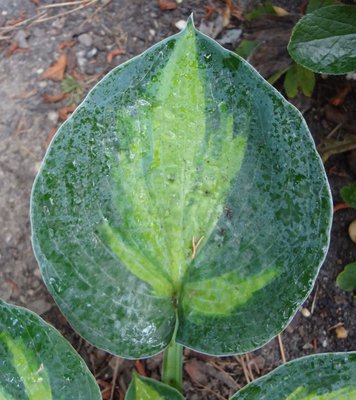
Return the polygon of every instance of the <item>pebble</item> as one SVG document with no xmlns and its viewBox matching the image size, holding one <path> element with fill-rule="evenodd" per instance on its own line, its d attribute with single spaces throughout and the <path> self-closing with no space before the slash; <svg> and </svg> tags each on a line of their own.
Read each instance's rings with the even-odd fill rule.
<svg viewBox="0 0 356 400">
<path fill-rule="evenodd" d="M 183 30 L 185 28 L 186 22 L 185 20 L 180 20 L 176 22 L 175 25 L 179 30 Z"/>
<path fill-rule="evenodd" d="M 39 76 L 40 75 L 44 72 L 44 69 L 42 68 L 40 68 L 36 70 L 36 72 Z"/>
<path fill-rule="evenodd" d="M 23 48 L 29 48 L 29 45 L 27 41 L 28 34 L 25 30 L 21 29 L 18 31 L 17 31 L 14 37 L 15 41 L 18 43 L 18 47 Z"/>
<path fill-rule="evenodd" d="M 37 27 L 35 27 L 32 32 L 33 35 L 38 38 L 44 38 L 46 34 L 46 31 L 44 29 Z"/>
<path fill-rule="evenodd" d="M 327 339 L 324 339 L 322 342 L 322 347 L 325 348 L 328 346 L 328 342 Z"/>
<path fill-rule="evenodd" d="M 57 123 L 58 119 L 59 116 L 57 111 L 50 111 L 47 115 L 47 117 L 51 122 L 56 123 Z"/>
<path fill-rule="evenodd" d="M 93 48 L 86 53 L 86 57 L 89 59 L 95 57 L 97 55 L 98 51 L 96 48 Z"/>
<path fill-rule="evenodd" d="M 310 317 L 311 315 L 310 311 L 306 308 L 302 308 L 301 310 L 301 314 L 306 318 Z"/>
<path fill-rule="evenodd" d="M 57 29 L 62 29 L 64 27 L 65 21 L 66 21 L 64 17 L 60 18 L 56 18 L 52 24 L 53 27 Z"/>
<path fill-rule="evenodd" d="M 230 44 L 234 46 L 236 46 L 237 43 L 241 36 L 242 32 L 242 30 L 240 29 L 229 29 L 231 30 L 227 30 L 226 32 L 218 41 L 221 45 L 225 45 Z"/>
<path fill-rule="evenodd" d="M 348 231 L 350 238 L 355 244 L 356 242 L 356 220 L 353 220 L 349 226 Z"/>
<path fill-rule="evenodd" d="M 92 39 L 90 35 L 86 33 L 84 33 L 78 36 L 78 41 L 82 44 L 87 47 L 89 47 L 91 46 L 93 42 Z"/>
<path fill-rule="evenodd" d="M 51 309 L 52 305 L 43 299 L 37 299 L 32 302 L 28 304 L 27 303 L 28 308 L 40 315 L 43 314 Z"/>
<path fill-rule="evenodd" d="M 348 332 L 345 328 L 344 326 L 339 326 L 335 329 L 336 337 L 339 339 L 344 339 L 348 337 Z"/>
<path fill-rule="evenodd" d="M 76 53 L 77 62 L 81 69 L 84 67 L 87 62 L 86 56 L 85 58 L 86 52 L 83 50 Z"/>
</svg>

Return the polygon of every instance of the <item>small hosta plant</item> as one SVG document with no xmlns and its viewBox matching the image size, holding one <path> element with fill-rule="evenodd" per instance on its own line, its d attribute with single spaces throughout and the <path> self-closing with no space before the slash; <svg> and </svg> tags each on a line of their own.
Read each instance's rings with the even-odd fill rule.
<svg viewBox="0 0 356 400">
<path fill-rule="evenodd" d="M 294 29 L 288 46 L 288 50 L 292 58 L 298 63 L 315 72 L 330 74 L 344 74 L 348 72 L 356 71 L 356 6 L 352 5 L 331 5 L 316 10 L 308 14 L 299 21 Z"/>
<path fill-rule="evenodd" d="M 129 358 L 142 358 L 164 351 L 163 384 L 136 375 L 127 395 L 127 399 L 182 398 L 182 346 L 213 355 L 227 355 L 249 351 L 264 344 L 284 328 L 310 291 L 328 247 L 331 213 L 330 194 L 324 170 L 302 116 L 247 63 L 212 40 L 196 31 L 190 18 L 184 31 L 156 45 L 141 55 L 115 69 L 96 86 L 69 120 L 60 128 L 47 153 L 33 188 L 31 212 L 34 251 L 47 287 L 71 325 L 89 342 L 116 355 Z"/>
</svg>

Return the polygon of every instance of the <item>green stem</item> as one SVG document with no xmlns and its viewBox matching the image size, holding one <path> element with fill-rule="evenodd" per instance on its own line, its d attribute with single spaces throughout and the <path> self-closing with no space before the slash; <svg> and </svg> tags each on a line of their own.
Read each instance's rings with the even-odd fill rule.
<svg viewBox="0 0 356 400">
<path fill-rule="evenodd" d="M 177 389 L 178 391 L 182 392 L 182 364 L 183 346 L 175 342 L 175 335 L 174 335 L 171 342 L 165 350 L 164 352 L 163 365 L 162 381 L 167 384 Z"/>
</svg>

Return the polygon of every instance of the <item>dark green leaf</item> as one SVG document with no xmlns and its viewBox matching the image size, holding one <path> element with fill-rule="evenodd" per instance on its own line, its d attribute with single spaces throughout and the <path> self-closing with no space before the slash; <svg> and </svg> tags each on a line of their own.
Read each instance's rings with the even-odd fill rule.
<svg viewBox="0 0 356 400">
<path fill-rule="evenodd" d="M 320 8 L 327 6 L 334 5 L 336 2 L 336 0 L 309 0 L 308 5 L 306 11 L 307 14 L 315 11 Z"/>
<path fill-rule="evenodd" d="M 100 400 L 101 396 L 99 388 L 84 362 L 66 340 L 52 327 L 35 314 L 23 308 L 12 306 L 0 301 L 0 400 Z"/>
<path fill-rule="evenodd" d="M 356 70 L 356 6 L 342 5 L 336 5 L 334 6 L 324 7 L 312 13 L 305 16 L 298 22 L 293 30 L 291 38 L 288 46 L 288 50 L 292 58 L 298 63 L 315 72 L 331 74 L 341 74 Z"/>
<path fill-rule="evenodd" d="M 245 39 L 241 41 L 239 45 L 235 51 L 238 55 L 245 59 L 248 59 L 249 57 L 257 46 L 258 46 L 258 42 L 251 40 L 247 40 Z"/>
<path fill-rule="evenodd" d="M 336 282 L 338 287 L 339 287 L 343 290 L 351 292 L 352 291 L 356 290 L 356 261 L 345 266 L 344 270 L 338 275 Z"/>
<path fill-rule="evenodd" d="M 178 315 L 177 342 L 208 353 L 227 354 L 247 351 L 259 346 L 281 331 L 310 291 L 327 248 L 331 217 L 331 201 L 324 170 L 302 116 L 246 62 L 195 30 L 191 21 L 184 31 L 158 44 L 141 55 L 114 70 L 99 83 L 69 120 L 60 128 L 49 149 L 34 186 L 31 212 L 34 250 L 47 286 L 72 326 L 90 342 L 113 353 L 130 358 L 148 356 L 163 350 L 171 340 Z"/>
<path fill-rule="evenodd" d="M 287 363 L 279 367 L 267 375 L 254 381 L 241 390 L 229 400 L 343 400 L 350 400 L 356 398 L 356 352 L 349 353 L 339 353 L 319 354 L 301 358 Z"/>
<path fill-rule="evenodd" d="M 354 184 L 349 184 L 351 185 L 344 186 L 340 191 L 341 196 L 344 202 L 351 206 L 351 207 L 356 208 L 356 185 Z"/>
<path fill-rule="evenodd" d="M 163 383 L 157 381 L 153 379 L 147 378 L 141 376 L 136 373 L 134 373 L 132 381 L 125 396 L 125 400 L 184 400 L 184 397 L 175 389 Z"/>
<path fill-rule="evenodd" d="M 266 4 L 261 4 L 259 5 L 251 11 L 244 16 L 247 21 L 251 21 L 263 16 L 268 15 L 277 15 L 276 11 L 271 3 L 264 3 Z"/>
</svg>

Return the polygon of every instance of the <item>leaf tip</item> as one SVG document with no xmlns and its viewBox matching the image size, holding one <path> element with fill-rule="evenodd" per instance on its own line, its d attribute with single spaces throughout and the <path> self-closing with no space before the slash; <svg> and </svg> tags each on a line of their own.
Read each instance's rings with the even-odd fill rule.
<svg viewBox="0 0 356 400">
<path fill-rule="evenodd" d="M 185 30 L 190 31 L 194 31 L 196 30 L 194 22 L 194 17 L 192 12 L 187 20 L 185 28 Z"/>
</svg>

